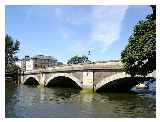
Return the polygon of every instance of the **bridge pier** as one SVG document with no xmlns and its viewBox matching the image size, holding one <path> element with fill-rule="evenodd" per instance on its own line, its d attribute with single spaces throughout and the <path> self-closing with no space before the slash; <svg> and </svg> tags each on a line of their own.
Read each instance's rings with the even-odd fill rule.
<svg viewBox="0 0 160 122">
<path fill-rule="evenodd" d="M 42 72 L 41 75 L 40 82 L 39 80 L 40 85 L 45 86 L 45 73 Z"/>
<path fill-rule="evenodd" d="M 93 86 L 93 71 L 87 71 L 83 72 L 83 88 L 92 88 Z"/>
</svg>

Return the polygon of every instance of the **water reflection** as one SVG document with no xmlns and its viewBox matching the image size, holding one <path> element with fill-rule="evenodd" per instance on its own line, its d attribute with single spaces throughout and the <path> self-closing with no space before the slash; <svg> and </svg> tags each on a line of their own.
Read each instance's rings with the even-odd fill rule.
<svg viewBox="0 0 160 122">
<path fill-rule="evenodd" d="M 146 96 L 141 96 L 137 94 L 131 93 L 109 93 L 107 94 L 108 98 L 108 101 L 110 101 L 114 107 L 112 110 L 114 111 L 114 113 L 118 114 L 119 117 L 123 117 L 124 114 L 127 117 L 143 117 L 141 116 L 148 117 L 152 117 L 156 114 L 153 110 L 157 109 L 156 108 L 155 104 L 152 104 L 156 102 L 156 100 L 154 99 L 152 99 Z M 106 95 L 105 93 L 104 95 Z"/>
<path fill-rule="evenodd" d="M 86 93 L 79 91 L 81 90 L 70 88 L 50 88 L 38 86 L 34 87 L 32 86 L 20 85 L 22 86 L 13 89 L 9 88 L 6 89 L 6 117 L 155 117 L 155 113 L 156 107 L 155 105 L 156 101 L 154 97 L 148 97 L 144 95 L 133 94 L 127 93 Z"/>
</svg>

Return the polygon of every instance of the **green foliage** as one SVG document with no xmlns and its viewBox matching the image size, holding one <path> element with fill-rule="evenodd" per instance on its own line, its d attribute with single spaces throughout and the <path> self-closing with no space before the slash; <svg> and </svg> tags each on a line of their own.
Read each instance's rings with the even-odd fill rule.
<svg viewBox="0 0 160 122">
<path fill-rule="evenodd" d="M 128 73 L 132 75 L 130 76 L 141 75 L 145 76 L 149 73 L 156 69 L 156 29 L 155 14 L 155 10 L 154 6 L 150 6 L 154 9 L 152 14 L 147 16 L 145 20 L 139 21 L 139 23 L 134 27 L 134 31 L 132 35 L 129 38 L 129 40 L 128 44 L 121 54 L 121 60 L 124 65 L 124 71 Z"/>
<path fill-rule="evenodd" d="M 19 49 L 20 42 L 16 40 L 16 41 L 13 40 L 11 36 L 6 35 L 5 40 L 5 69 L 7 70 L 4 70 L 8 73 L 15 73 L 13 72 L 17 71 L 18 67 L 15 65 L 15 61 L 18 59 L 16 55 L 16 54 Z"/>
<path fill-rule="evenodd" d="M 147 16 L 146 18 L 150 20 L 156 20 L 156 6 L 155 5 L 151 5 L 151 6 L 153 13 L 152 14 Z"/>
<path fill-rule="evenodd" d="M 18 72 L 19 67 L 17 65 L 13 64 L 8 64 L 8 66 L 7 64 L 5 68 L 6 76 L 8 74 L 12 75 L 16 75 Z"/>
<path fill-rule="evenodd" d="M 83 56 L 79 56 L 78 55 L 74 56 L 70 59 L 68 60 L 67 64 L 73 64 L 86 63 L 90 63 L 91 62 L 88 58 L 88 57 L 84 55 Z"/>
</svg>

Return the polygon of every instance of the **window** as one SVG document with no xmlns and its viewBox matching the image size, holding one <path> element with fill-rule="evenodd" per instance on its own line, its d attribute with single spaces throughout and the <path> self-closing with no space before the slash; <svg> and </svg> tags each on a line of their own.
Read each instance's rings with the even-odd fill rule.
<svg viewBox="0 0 160 122">
<path fill-rule="evenodd" d="M 42 58 L 41 63 L 44 63 L 44 60 Z"/>
<path fill-rule="evenodd" d="M 49 62 L 47 61 L 49 60 L 45 59 L 45 63 Z"/>
<path fill-rule="evenodd" d="M 37 62 L 37 58 L 35 58 L 35 62 Z"/>
</svg>

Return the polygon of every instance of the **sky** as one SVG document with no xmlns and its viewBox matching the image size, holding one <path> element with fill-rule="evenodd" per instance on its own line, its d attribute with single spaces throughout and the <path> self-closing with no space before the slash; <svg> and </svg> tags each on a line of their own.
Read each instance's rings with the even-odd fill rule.
<svg viewBox="0 0 160 122">
<path fill-rule="evenodd" d="M 146 18 L 145 17 L 153 12 L 149 6 L 100 6 L 85 5 L 80 6 L 76 5 L 68 5 L 60 6 L 56 5 L 50 6 L 21 6 L 11 5 L 5 7 L 5 33 L 9 35 L 14 39 L 20 41 L 20 49 L 17 54 L 19 58 L 24 58 L 25 55 L 33 56 L 39 54 L 48 55 L 52 56 L 56 58 L 60 61 L 66 63 L 72 56 L 77 55 L 88 55 L 88 51 L 90 51 L 89 59 L 94 61 L 107 60 L 115 60 L 120 59 L 120 54 L 127 44 L 129 36 L 133 33 L 133 29 L 136 23 L 141 20 Z"/>
</svg>

